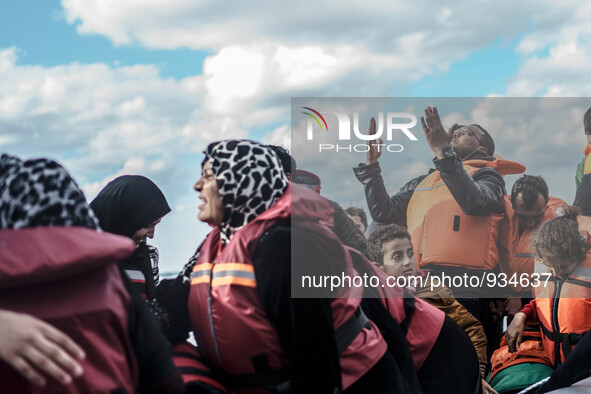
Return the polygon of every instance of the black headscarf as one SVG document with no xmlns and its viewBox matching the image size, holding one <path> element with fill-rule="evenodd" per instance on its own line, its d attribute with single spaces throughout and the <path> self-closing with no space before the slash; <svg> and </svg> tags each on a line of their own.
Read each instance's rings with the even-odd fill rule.
<svg viewBox="0 0 591 394">
<path fill-rule="evenodd" d="M 276 154 L 270 147 L 251 140 L 223 140 L 210 144 L 204 152 L 206 156 L 204 162 L 211 159 L 213 172 L 217 181 L 219 192 L 222 198 L 223 216 L 220 230 L 228 240 L 232 237 L 233 233 L 254 219 L 273 205 L 283 194 L 289 183 Z"/>
<path fill-rule="evenodd" d="M 92 211 L 89 207 L 82 191 L 67 171 L 57 162 L 47 159 L 37 159 L 23 161 L 16 157 L 4 154 L 0 158 L 0 229 L 14 229 L 41 226 L 78 226 L 99 229 L 98 222 Z"/>
<path fill-rule="evenodd" d="M 115 179 L 105 186 L 90 204 L 100 223 L 101 228 L 105 231 L 125 236 L 130 237 L 138 230 L 145 227 L 170 212 L 171 210 L 161 190 L 148 178 L 135 175 L 125 175 Z"/>
</svg>

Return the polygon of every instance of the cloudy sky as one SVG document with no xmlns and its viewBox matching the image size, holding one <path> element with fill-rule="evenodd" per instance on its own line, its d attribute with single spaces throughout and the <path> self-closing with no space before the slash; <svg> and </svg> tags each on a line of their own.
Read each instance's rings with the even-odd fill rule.
<svg viewBox="0 0 591 394">
<path fill-rule="evenodd" d="M 347 0 L 319 2 L 146 0 L 19 0 L 0 3 L 0 150 L 27 158 L 48 156 L 65 163 L 91 200 L 108 181 L 121 174 L 140 174 L 150 177 L 162 188 L 173 210 L 158 227 L 154 244 L 160 248 L 163 270 L 179 270 L 209 229 L 196 218 L 198 199 L 191 187 L 199 175 L 202 151 L 207 142 L 223 138 L 249 138 L 290 147 L 291 97 L 591 97 L 591 3 L 576 1 L 458 1 L 449 7 L 435 1 L 357 1 Z M 458 109 L 441 98 L 408 102 L 417 115 L 423 103 L 440 105 L 446 123 L 461 120 L 480 122 L 496 137 L 499 154 L 525 163 L 530 173 L 546 175 L 552 194 L 573 202 L 575 165 L 581 160 L 584 141 L 581 117 L 591 100 L 546 100 L 540 101 L 474 100 Z M 352 162 L 364 161 L 362 153 L 346 158 L 340 167 L 319 165 L 319 157 L 296 151 L 303 163 L 323 175 L 323 193 L 346 206 L 363 203 L 363 197 L 349 167 Z M 431 157 L 418 128 L 417 139 L 402 156 L 385 157 L 396 170 L 385 176 L 392 193 L 406 180 L 428 169 Z M 331 178 L 329 168 L 341 176 Z M 371 110 L 361 115 L 366 122 Z"/>
</svg>

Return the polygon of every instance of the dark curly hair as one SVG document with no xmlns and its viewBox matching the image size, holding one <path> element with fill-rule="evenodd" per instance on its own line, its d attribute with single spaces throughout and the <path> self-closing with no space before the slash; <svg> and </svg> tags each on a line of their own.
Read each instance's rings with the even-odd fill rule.
<svg viewBox="0 0 591 394">
<path fill-rule="evenodd" d="M 365 212 L 362 208 L 354 207 L 350 207 L 345 210 L 345 211 L 348 215 L 353 216 L 359 216 L 360 220 L 367 229 L 367 217 Z"/>
<path fill-rule="evenodd" d="M 562 216 L 551 219 L 543 223 L 534 235 L 533 244 L 535 253 L 537 257 L 545 261 L 548 265 L 557 266 L 564 262 L 575 262 L 579 263 L 584 259 L 589 248 L 587 238 L 579 230 L 577 218 L 580 212 L 578 207 L 573 206 L 567 206 L 562 208 Z"/>
<path fill-rule="evenodd" d="M 543 177 L 540 176 L 524 175 L 516 180 L 512 188 L 511 195 L 511 201 L 514 205 L 517 197 L 521 192 L 524 208 L 528 209 L 537 203 L 539 194 L 541 193 L 547 203 L 549 196 L 548 187 Z"/>
<path fill-rule="evenodd" d="M 277 145 L 273 145 L 269 144 L 268 147 L 272 149 L 278 157 L 282 165 L 283 170 L 287 175 L 287 173 L 291 174 L 293 180 L 295 180 L 297 168 L 297 164 L 295 159 L 293 158 L 288 150 L 282 147 Z"/>
<path fill-rule="evenodd" d="M 367 251 L 369 256 L 372 261 L 380 263 L 383 262 L 383 244 L 392 240 L 399 238 L 406 238 L 411 241 L 410 233 L 405 228 L 395 224 L 388 225 L 383 225 L 374 230 L 369 237 L 367 244 Z"/>
</svg>

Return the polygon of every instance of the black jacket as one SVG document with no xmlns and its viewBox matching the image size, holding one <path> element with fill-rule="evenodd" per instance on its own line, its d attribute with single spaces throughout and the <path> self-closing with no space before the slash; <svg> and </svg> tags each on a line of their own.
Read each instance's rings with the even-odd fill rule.
<svg viewBox="0 0 591 394">
<path fill-rule="evenodd" d="M 435 171 L 440 171 L 442 179 L 463 211 L 468 215 L 486 215 L 503 212 L 503 198 L 505 194 L 505 183 L 498 171 L 489 167 L 485 167 L 475 172 L 471 178 L 463 167 L 463 161 L 454 155 L 440 159 L 434 158 Z M 375 221 L 383 223 L 395 223 L 406 227 L 407 211 L 408 205 L 416 187 L 427 175 L 422 175 L 411 180 L 395 195 L 389 196 L 384 184 L 379 163 L 375 162 L 369 165 L 361 164 L 353 170 L 358 180 L 363 184 L 367 201 L 371 216 Z M 465 159 L 478 159 L 492 161 L 496 159 L 477 149 Z M 445 148 L 449 152 L 452 148 Z"/>
</svg>

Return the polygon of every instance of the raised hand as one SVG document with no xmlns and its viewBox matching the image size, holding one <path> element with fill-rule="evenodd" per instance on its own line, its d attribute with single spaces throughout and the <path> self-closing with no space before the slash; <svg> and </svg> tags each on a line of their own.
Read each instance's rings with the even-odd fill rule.
<svg viewBox="0 0 591 394">
<path fill-rule="evenodd" d="M 425 110 L 425 117 L 421 117 L 421 124 L 427 141 L 435 155 L 439 158 L 443 158 L 442 150 L 449 146 L 453 138 L 454 132 L 459 126 L 455 124 L 446 132 L 442 124 L 436 107 L 427 107 Z"/>
<path fill-rule="evenodd" d="M 382 152 L 381 147 L 377 146 L 382 144 L 383 142 L 381 138 L 376 139 L 378 140 L 370 140 L 366 142 L 368 149 L 366 153 L 366 166 L 377 161 L 381 155 Z M 371 117 L 368 133 L 370 135 L 376 135 L 376 122 L 374 117 Z"/>
</svg>

